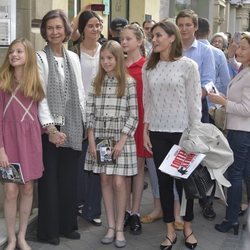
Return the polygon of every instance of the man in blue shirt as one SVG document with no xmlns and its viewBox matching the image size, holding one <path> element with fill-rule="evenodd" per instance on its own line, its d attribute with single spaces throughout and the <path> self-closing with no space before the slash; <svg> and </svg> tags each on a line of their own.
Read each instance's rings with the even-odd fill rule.
<svg viewBox="0 0 250 250">
<path fill-rule="evenodd" d="M 205 123 L 209 123 L 209 118 L 207 101 L 206 96 L 207 96 L 206 85 L 211 82 L 215 83 L 216 76 L 215 69 L 215 62 L 213 53 L 211 48 L 203 43 L 195 39 L 195 33 L 198 29 L 198 15 L 194 11 L 189 9 L 186 9 L 179 12 L 176 18 L 176 23 L 179 28 L 182 38 L 184 55 L 192 59 L 197 63 L 199 68 L 200 78 L 202 90 L 202 117 L 201 121 Z M 200 199 L 200 205 L 202 208 L 203 214 L 205 218 L 210 220 L 215 219 L 216 215 L 213 209 L 212 202 L 209 198 L 205 197 L 204 199 Z"/>
<path fill-rule="evenodd" d="M 197 39 L 201 42 L 211 47 L 214 57 L 215 61 L 216 79 L 215 83 L 214 83 L 216 87 L 221 94 L 226 95 L 227 86 L 230 81 L 230 77 L 227 60 L 225 55 L 223 51 L 211 45 L 210 44 L 208 40 L 209 32 L 210 34 L 209 21 L 205 18 L 198 17 L 198 27 L 199 27 L 195 34 Z"/>
<path fill-rule="evenodd" d="M 195 33 L 198 28 L 198 16 L 194 11 L 189 9 L 185 9 L 180 12 L 179 13 L 176 18 L 176 23 L 179 28 L 182 38 L 184 55 L 194 60 L 198 64 L 200 76 L 202 91 L 202 122 L 208 123 L 209 119 L 207 103 L 206 97 L 207 93 L 206 90 L 205 85 L 210 82 L 215 82 L 215 68 L 214 57 L 212 51 L 210 47 L 196 40 Z"/>
</svg>

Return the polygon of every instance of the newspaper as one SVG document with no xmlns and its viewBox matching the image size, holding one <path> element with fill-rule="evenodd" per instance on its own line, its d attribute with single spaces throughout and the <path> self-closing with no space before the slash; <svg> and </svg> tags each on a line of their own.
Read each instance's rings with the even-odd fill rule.
<svg viewBox="0 0 250 250">
<path fill-rule="evenodd" d="M 196 168 L 204 158 L 206 154 L 196 153 L 188 153 L 183 150 L 179 145 L 174 145 L 169 152 L 163 161 L 159 168 L 161 171 L 177 178 L 182 178 L 187 179 L 190 175 Z"/>
<path fill-rule="evenodd" d="M 0 167 L 0 181 L 3 182 L 9 182 L 19 184 L 23 184 L 25 183 L 24 180 L 21 168 L 21 165 L 18 163 L 12 163 L 7 167 Z"/>
</svg>

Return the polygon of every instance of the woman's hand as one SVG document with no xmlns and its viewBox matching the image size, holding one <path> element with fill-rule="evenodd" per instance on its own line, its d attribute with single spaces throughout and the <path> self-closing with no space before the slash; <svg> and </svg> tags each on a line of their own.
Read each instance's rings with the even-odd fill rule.
<svg viewBox="0 0 250 250">
<path fill-rule="evenodd" d="M 148 126 L 150 125 L 145 123 L 144 125 L 143 140 L 143 144 L 145 149 L 152 154 L 153 154 L 152 150 L 152 146 L 149 136 Z"/>
<path fill-rule="evenodd" d="M 89 141 L 88 150 L 89 154 L 96 159 L 97 158 L 96 151 L 96 145 L 95 140 L 94 133 L 92 128 L 89 128 L 87 131 L 88 143 Z"/>
<path fill-rule="evenodd" d="M 6 153 L 4 147 L 1 147 L 0 150 L 0 166 L 3 167 L 8 167 L 10 165 L 7 154 Z"/>
<path fill-rule="evenodd" d="M 57 146 L 55 147 L 59 147 L 61 146 L 65 143 L 67 135 L 66 137 L 66 134 L 63 133 L 58 131 L 56 131 L 52 133 L 49 133 L 49 141 L 54 144 Z"/>
<path fill-rule="evenodd" d="M 229 44 L 227 51 L 227 54 L 228 58 L 232 58 L 235 57 L 236 51 L 238 49 L 239 45 L 233 41 Z"/>
<path fill-rule="evenodd" d="M 219 104 L 223 106 L 226 106 L 227 99 L 224 96 L 213 93 L 209 92 L 211 93 L 207 93 L 209 94 L 207 95 L 210 102 L 217 104 Z"/>
</svg>

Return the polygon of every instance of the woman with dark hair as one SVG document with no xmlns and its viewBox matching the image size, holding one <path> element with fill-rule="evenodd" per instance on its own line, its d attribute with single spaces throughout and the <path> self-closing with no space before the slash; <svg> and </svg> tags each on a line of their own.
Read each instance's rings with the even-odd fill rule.
<svg viewBox="0 0 250 250">
<path fill-rule="evenodd" d="M 99 58 L 100 50 L 101 46 L 98 40 L 100 36 L 101 28 L 101 21 L 98 15 L 94 12 L 90 10 L 85 10 L 79 15 L 78 24 L 78 30 L 80 33 L 80 37 L 79 43 L 74 46 L 71 50 L 78 54 L 80 59 L 82 75 L 82 80 L 86 95 L 88 95 L 91 83 L 96 75 L 99 67 Z M 99 174 L 95 174 L 91 171 L 84 171 L 84 163 L 87 149 L 88 145 L 88 141 L 86 137 L 83 142 L 83 148 L 80 159 L 78 169 L 78 210 L 80 215 L 88 221 L 97 226 L 101 226 L 101 193 L 100 178 Z"/>
<path fill-rule="evenodd" d="M 199 74 L 197 64 L 187 57 L 182 56 L 183 49 L 180 35 L 178 27 L 173 23 L 169 21 L 164 21 L 156 24 L 152 27 L 152 40 L 153 50 L 148 61 L 143 67 L 144 107 L 144 146 L 148 151 L 152 153 L 157 170 L 159 185 L 161 205 L 163 212 L 163 220 L 166 224 L 166 238 L 160 246 L 160 249 L 170 250 L 177 240 L 174 223 L 175 219 L 174 212 L 174 195 L 173 190 L 174 178 L 171 176 L 162 172 L 158 169 L 164 159 L 173 145 L 178 144 L 183 131 L 193 123 L 201 120 L 201 91 Z M 197 241 L 193 234 L 191 222 L 193 219 L 193 200 L 187 200 L 186 212 L 183 218 L 184 222 L 184 230 L 185 244 L 188 248 L 192 249 L 196 247 Z M 182 184 L 179 179 L 175 179 L 176 187 L 181 201 L 182 191 Z"/>
<path fill-rule="evenodd" d="M 88 4 L 87 6 L 82 9 L 78 14 L 76 17 L 74 17 L 71 23 L 71 26 L 73 30 L 71 36 L 71 40 L 73 43 L 73 45 L 75 45 L 81 42 L 82 35 L 81 37 L 82 31 L 83 31 L 81 27 L 85 27 L 86 23 L 84 22 L 88 21 L 89 18 L 86 19 L 87 16 L 97 17 L 99 19 L 100 23 L 100 34 L 98 40 L 98 41 L 101 45 L 107 41 L 107 40 L 101 32 L 102 32 L 103 28 L 103 20 L 102 16 L 97 14 L 93 11 L 91 9 Z M 79 19 L 80 15 L 82 16 L 81 19 L 81 24 L 79 24 Z M 86 11 L 88 11 L 83 15 L 81 14 Z M 86 16 L 87 12 L 89 14 Z"/>
<path fill-rule="evenodd" d="M 42 137 L 43 151 L 44 172 L 42 177 L 38 183 L 38 228 L 37 232 L 38 240 L 52 244 L 58 245 L 60 241 L 59 236 L 61 235 L 70 239 L 79 239 L 80 235 L 77 231 L 77 213 L 76 209 L 77 177 L 77 165 L 81 150 L 84 131 L 83 123 L 85 100 L 85 95 L 81 79 L 81 68 L 78 56 L 74 53 L 65 49 L 63 43 L 67 41 L 71 34 L 71 28 L 65 13 L 61 10 L 51 10 L 43 17 L 41 25 L 41 34 L 47 43 L 43 50 L 37 52 L 37 60 L 41 79 L 44 85 L 45 97 L 39 108 L 39 115 L 41 123 L 44 129 L 44 133 Z"/>
</svg>

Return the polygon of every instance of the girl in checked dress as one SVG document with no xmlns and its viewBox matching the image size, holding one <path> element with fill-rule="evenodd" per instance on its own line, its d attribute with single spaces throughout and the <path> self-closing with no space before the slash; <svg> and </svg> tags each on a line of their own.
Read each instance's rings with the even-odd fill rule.
<svg viewBox="0 0 250 250">
<path fill-rule="evenodd" d="M 134 138 L 134 133 L 136 129 L 138 121 L 137 100 L 135 82 L 126 72 L 125 68 L 123 51 L 119 43 L 115 41 L 109 41 L 101 47 L 100 56 L 100 63 L 99 70 L 90 90 L 87 102 L 87 116 L 86 114 L 89 146 L 85 164 L 85 169 L 90 170 L 101 175 L 101 184 L 108 225 L 108 229 L 106 234 L 101 241 L 104 244 L 110 244 L 115 240 L 115 247 L 125 247 L 126 243 L 123 231 L 123 223 L 126 204 L 126 176 L 132 176 L 137 174 L 137 165 L 136 148 Z M 112 164 L 97 164 L 96 146 L 95 142 L 97 138 L 112 138 L 115 143 L 112 151 L 112 155 L 116 162 Z"/>
</svg>

